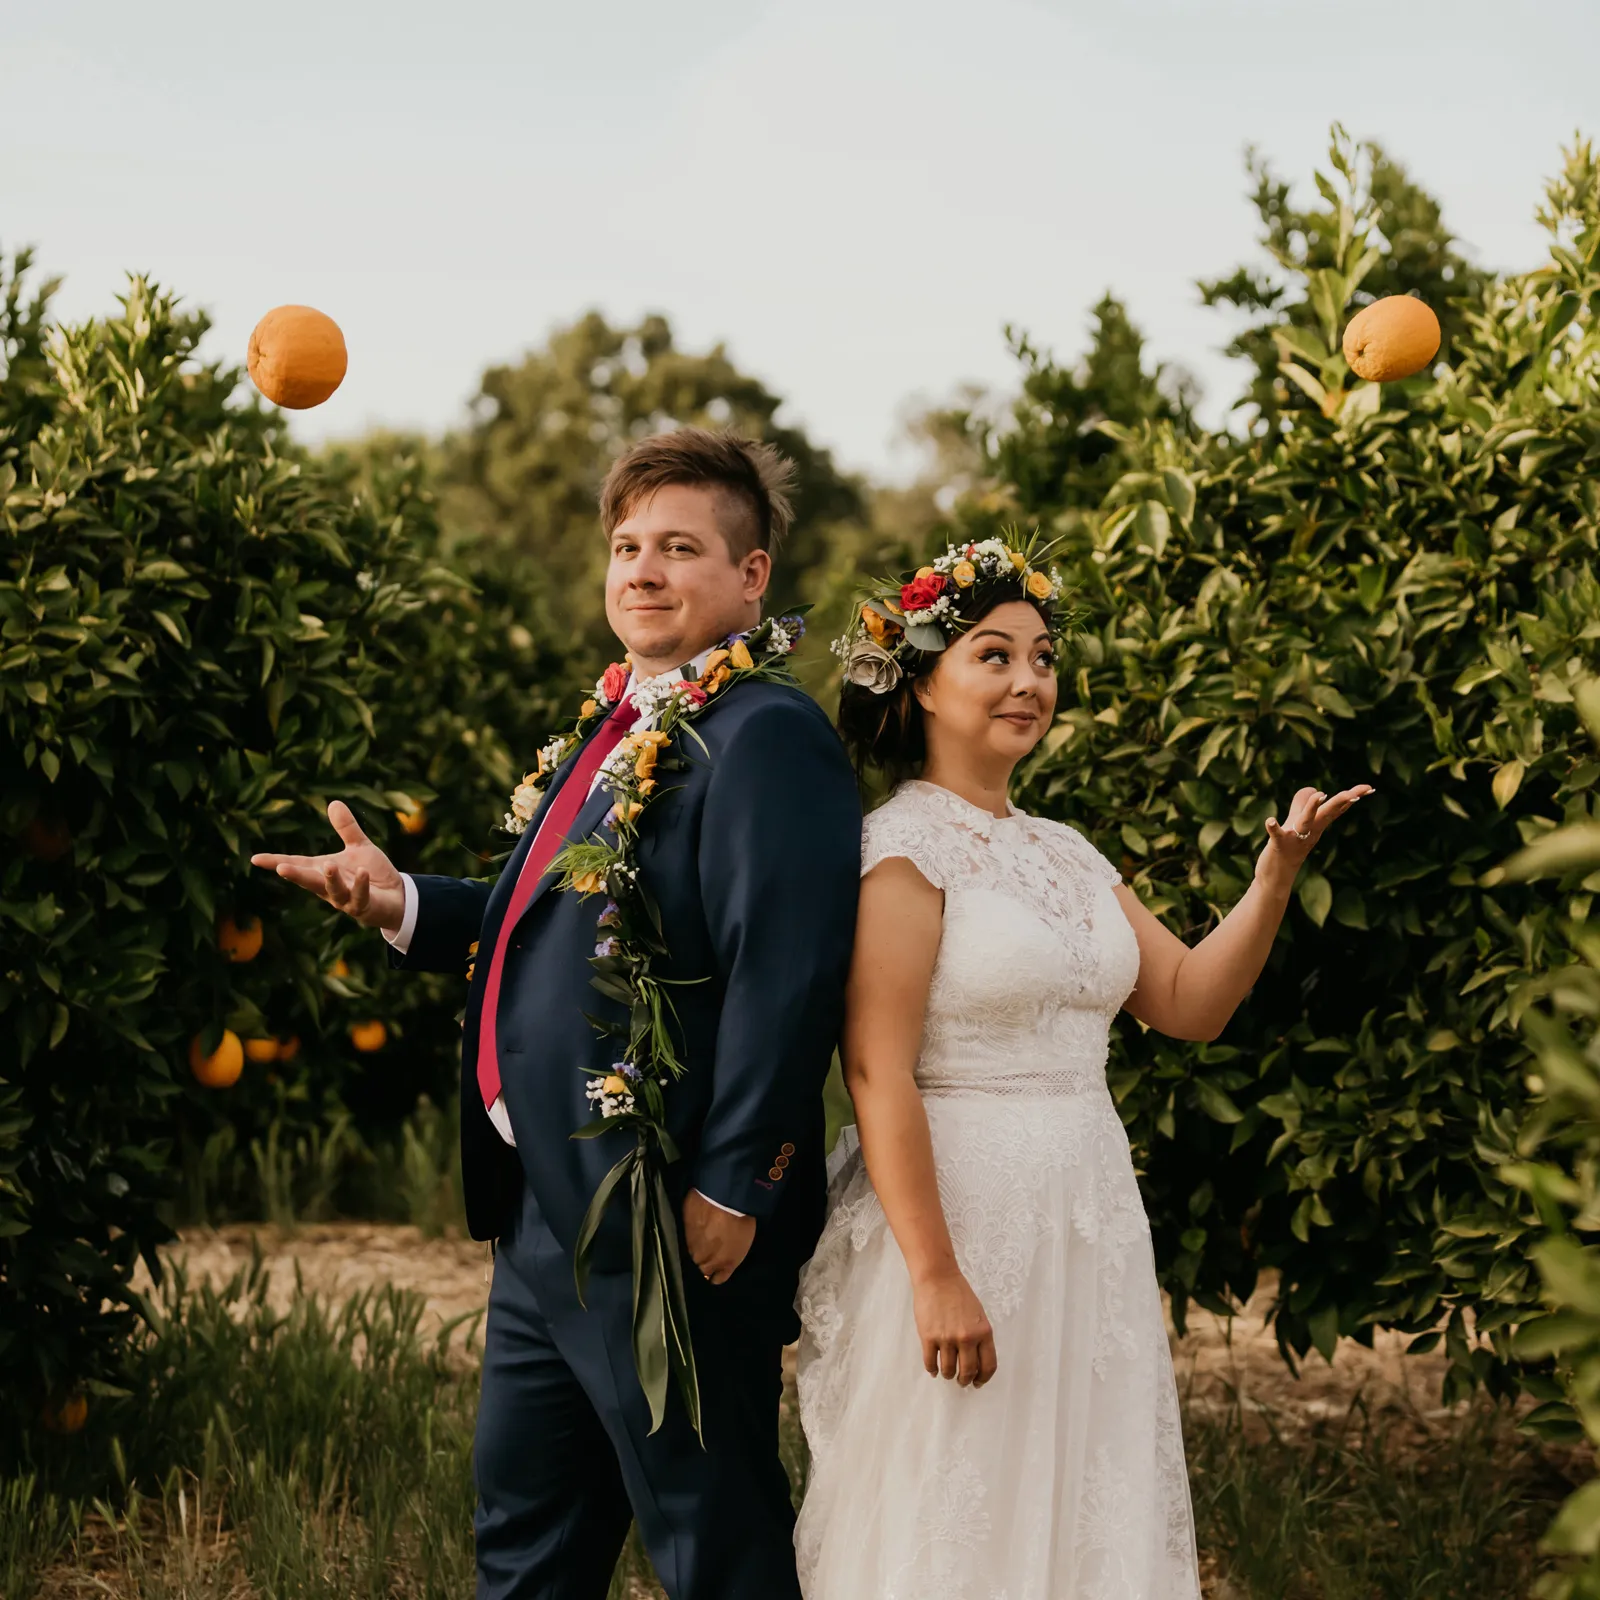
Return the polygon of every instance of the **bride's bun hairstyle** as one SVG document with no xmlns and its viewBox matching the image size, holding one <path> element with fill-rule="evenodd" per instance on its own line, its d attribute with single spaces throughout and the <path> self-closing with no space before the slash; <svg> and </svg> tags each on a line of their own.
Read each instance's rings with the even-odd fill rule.
<svg viewBox="0 0 1600 1600">
<path fill-rule="evenodd" d="M 1000 605 L 1022 600 L 1034 605 L 1052 634 L 1060 636 L 1070 623 L 1061 606 L 1062 580 L 1042 563 L 1047 553 L 1035 536 L 1024 543 L 1009 531 L 1006 537 L 951 545 L 931 563 L 875 589 L 862 597 L 848 630 L 831 647 L 845 665 L 839 705 L 839 728 L 859 777 L 874 768 L 893 784 L 918 773 L 926 754 L 922 712 L 914 691 L 916 681 L 932 671 L 951 642 Z"/>
</svg>

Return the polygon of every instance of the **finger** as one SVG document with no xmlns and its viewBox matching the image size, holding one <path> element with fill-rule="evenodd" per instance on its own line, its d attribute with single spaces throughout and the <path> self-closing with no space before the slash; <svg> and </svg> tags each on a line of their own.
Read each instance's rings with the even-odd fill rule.
<svg viewBox="0 0 1600 1600">
<path fill-rule="evenodd" d="M 1319 806 L 1326 797 L 1322 791 L 1308 787 L 1298 792 L 1291 806 L 1287 827 L 1297 833 L 1305 833 L 1309 831 L 1315 819 Z"/>
<path fill-rule="evenodd" d="M 348 899 L 348 890 L 342 875 L 337 867 L 330 863 L 325 867 L 323 876 L 326 896 L 330 903 L 342 910 L 346 906 Z"/>
<path fill-rule="evenodd" d="M 364 870 L 359 870 L 355 873 L 348 904 L 345 909 L 353 916 L 360 916 L 368 910 L 370 885 L 368 873 Z"/>
<path fill-rule="evenodd" d="M 997 1370 L 997 1355 L 992 1332 L 980 1339 L 978 1350 L 980 1371 L 975 1383 L 977 1387 L 981 1387 L 993 1378 Z"/>
<path fill-rule="evenodd" d="M 330 858 L 324 855 L 311 856 L 264 852 L 253 855 L 250 859 L 251 864 L 271 870 L 276 870 L 286 865 L 315 869 L 319 874 L 323 866 Z"/>
<path fill-rule="evenodd" d="M 978 1376 L 980 1369 L 977 1342 L 973 1339 L 961 1341 L 958 1347 L 958 1384 L 962 1387 L 970 1386 Z"/>
<path fill-rule="evenodd" d="M 327 815 L 330 823 L 343 842 L 348 846 L 370 843 L 347 804 L 339 799 L 329 804 Z"/>
<path fill-rule="evenodd" d="M 956 1379 L 959 1369 L 959 1352 L 957 1343 L 952 1339 L 940 1340 L 940 1375 L 946 1379 Z"/>
<path fill-rule="evenodd" d="M 315 894 L 320 898 L 327 899 L 324 869 L 314 862 L 294 859 L 279 864 L 276 871 L 279 877 Z"/>
<path fill-rule="evenodd" d="M 923 1364 L 925 1369 L 930 1376 L 938 1376 L 939 1347 L 937 1341 L 924 1338 L 923 1343 Z"/>
</svg>

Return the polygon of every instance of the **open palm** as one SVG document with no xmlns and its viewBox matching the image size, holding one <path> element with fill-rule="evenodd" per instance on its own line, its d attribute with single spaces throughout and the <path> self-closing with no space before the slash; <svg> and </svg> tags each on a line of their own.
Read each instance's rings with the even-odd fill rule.
<svg viewBox="0 0 1600 1600">
<path fill-rule="evenodd" d="M 343 845 L 337 852 L 311 856 L 258 853 L 251 857 L 251 864 L 266 869 L 312 893 L 365 926 L 399 930 L 404 914 L 404 893 L 401 876 L 385 853 L 368 839 L 345 802 L 335 800 L 328 806 L 328 819 Z"/>
</svg>

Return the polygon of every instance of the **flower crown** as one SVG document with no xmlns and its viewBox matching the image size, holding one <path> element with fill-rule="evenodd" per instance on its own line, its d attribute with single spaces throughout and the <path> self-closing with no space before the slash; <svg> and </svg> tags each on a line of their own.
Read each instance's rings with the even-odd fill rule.
<svg viewBox="0 0 1600 1600">
<path fill-rule="evenodd" d="M 1053 606 L 1060 599 L 1064 586 L 1059 574 L 1038 564 L 1046 552 L 1033 540 L 1021 548 L 997 537 L 971 543 L 951 544 L 932 563 L 864 598 L 846 633 L 832 644 L 833 653 L 842 658 L 846 682 L 879 694 L 890 692 L 906 674 L 906 651 L 934 654 L 941 652 L 980 615 L 1005 599 L 1018 598 Z M 1066 618 L 1056 618 L 1055 631 L 1064 629 Z"/>
</svg>

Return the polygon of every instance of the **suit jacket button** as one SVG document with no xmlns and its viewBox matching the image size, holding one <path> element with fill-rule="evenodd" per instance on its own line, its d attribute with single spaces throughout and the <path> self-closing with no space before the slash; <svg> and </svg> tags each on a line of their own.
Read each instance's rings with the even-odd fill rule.
<svg viewBox="0 0 1600 1600">
<path fill-rule="evenodd" d="M 775 1165 L 769 1170 L 769 1178 L 776 1180 L 781 1179 L 783 1175 L 783 1169 Z"/>
<path fill-rule="evenodd" d="M 796 1146 L 792 1143 L 786 1142 L 780 1146 L 782 1156 L 791 1157 L 796 1153 Z"/>
<path fill-rule="evenodd" d="M 780 1154 L 776 1159 L 775 1166 L 780 1169 L 786 1169 L 789 1164 L 789 1156 Z"/>
</svg>

